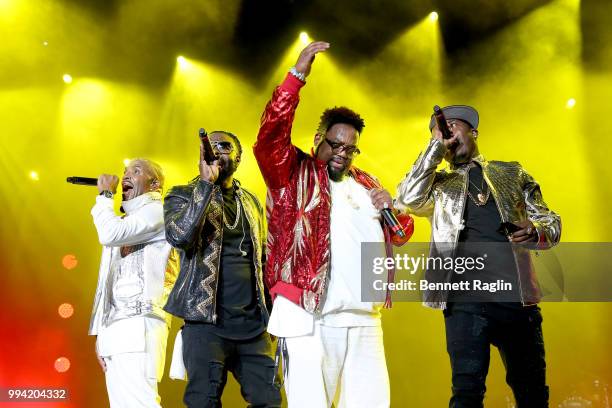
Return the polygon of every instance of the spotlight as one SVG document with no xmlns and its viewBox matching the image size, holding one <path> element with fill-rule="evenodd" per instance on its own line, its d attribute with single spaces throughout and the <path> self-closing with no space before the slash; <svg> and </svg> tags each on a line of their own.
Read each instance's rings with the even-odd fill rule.
<svg viewBox="0 0 612 408">
<path fill-rule="evenodd" d="M 566 108 L 569 109 L 573 109 L 576 104 L 576 100 L 573 98 L 571 98 L 567 100 L 566 104 Z"/>
<path fill-rule="evenodd" d="M 301 42 L 305 45 L 309 44 L 310 40 L 310 38 L 306 32 L 301 32 L 299 36 Z"/>
<path fill-rule="evenodd" d="M 31 171 L 29 174 L 30 179 L 34 181 L 39 181 L 39 176 L 37 172 L 35 171 Z"/>
<path fill-rule="evenodd" d="M 430 21 L 434 22 L 438 20 L 438 13 L 436 11 L 432 11 L 429 15 L 429 17 Z"/>
<path fill-rule="evenodd" d="M 188 63 L 188 62 L 186 58 L 182 56 L 178 56 L 177 59 L 177 63 L 178 63 L 180 68 L 183 69 L 187 67 Z"/>
<path fill-rule="evenodd" d="M 65 83 L 68 84 L 72 83 L 73 79 L 71 75 L 67 74 L 64 74 L 62 78 Z"/>
<path fill-rule="evenodd" d="M 42 45 L 43 43 L 43 47 L 44 45 L 45 47 L 48 46 L 48 41 L 43 41 Z"/>
<path fill-rule="evenodd" d="M 124 166 L 127 167 L 129 164 L 131 160 L 129 158 L 125 158 L 123 161 Z"/>
</svg>

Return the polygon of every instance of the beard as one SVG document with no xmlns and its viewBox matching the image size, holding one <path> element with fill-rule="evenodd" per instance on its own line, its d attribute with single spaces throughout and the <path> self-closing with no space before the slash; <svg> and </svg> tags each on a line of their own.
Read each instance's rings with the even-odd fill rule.
<svg viewBox="0 0 612 408">
<path fill-rule="evenodd" d="M 219 182 L 223 182 L 235 173 L 238 167 L 238 163 L 233 160 L 229 159 L 230 160 L 221 160 L 220 163 L 220 167 L 218 179 Z"/>
<path fill-rule="evenodd" d="M 336 182 L 341 181 L 343 177 L 347 175 L 350 165 L 350 161 L 345 159 L 342 167 L 336 167 L 331 164 L 334 158 L 333 156 L 327 163 L 327 168 L 330 179 Z"/>
<path fill-rule="evenodd" d="M 347 172 L 346 169 L 341 170 L 333 169 L 329 167 L 328 168 L 328 174 L 331 180 L 337 182 L 341 181 L 344 176 L 345 176 Z"/>
</svg>

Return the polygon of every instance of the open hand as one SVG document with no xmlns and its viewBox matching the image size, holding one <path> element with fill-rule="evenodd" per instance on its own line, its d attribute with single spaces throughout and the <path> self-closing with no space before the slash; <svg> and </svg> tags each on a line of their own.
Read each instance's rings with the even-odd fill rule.
<svg viewBox="0 0 612 408">
<path fill-rule="evenodd" d="M 318 41 L 311 43 L 302 50 L 295 65 L 296 70 L 306 76 L 308 76 L 317 53 L 323 52 L 329 48 L 330 44 L 326 42 Z"/>
</svg>

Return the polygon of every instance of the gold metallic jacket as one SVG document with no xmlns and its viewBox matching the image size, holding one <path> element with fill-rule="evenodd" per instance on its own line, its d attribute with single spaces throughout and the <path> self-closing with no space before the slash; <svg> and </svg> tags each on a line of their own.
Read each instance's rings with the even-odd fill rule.
<svg viewBox="0 0 612 408">
<path fill-rule="evenodd" d="M 443 159 L 447 149 L 440 140 L 432 139 L 425 151 L 420 154 L 410 172 L 398 187 L 395 208 L 417 215 L 429 217 L 432 227 L 430 256 L 456 250 L 460 232 L 464 227 L 463 217 L 467 194 L 469 164 L 435 172 L 437 167 Z M 558 244 L 561 234 L 561 221 L 559 216 L 548 208 L 542 197 L 538 183 L 516 162 L 487 161 L 481 154 L 472 159 L 481 165 L 484 178 L 494 197 L 502 222 L 516 223 L 527 220 L 531 221 L 537 230 L 538 241 L 531 249 L 546 249 Z M 513 245 L 513 251 L 518 273 L 521 298 L 523 305 L 537 304 L 541 298 L 541 292 L 535 274 L 528 246 Z M 425 292 L 424 304 L 434 308 L 445 308 L 447 293 L 433 291 Z M 452 270 L 445 280 L 450 282 Z"/>
</svg>

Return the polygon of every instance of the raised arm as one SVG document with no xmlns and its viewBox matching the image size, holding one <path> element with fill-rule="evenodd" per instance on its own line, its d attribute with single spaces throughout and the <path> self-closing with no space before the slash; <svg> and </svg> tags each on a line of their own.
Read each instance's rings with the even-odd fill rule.
<svg viewBox="0 0 612 408">
<path fill-rule="evenodd" d="M 256 142 L 253 148 L 255 157 L 267 186 L 272 189 L 283 188 L 289 181 L 298 164 L 298 156 L 296 147 L 291 144 L 291 129 L 299 99 L 299 90 L 305 83 L 289 72 L 282 84 L 276 88 L 262 115 L 260 127 Z M 329 44 L 322 42 L 313 42 L 302 51 L 294 68 L 298 75 L 302 74 L 304 78 L 310 73 L 311 66 L 316 54 L 327 49 Z"/>
<path fill-rule="evenodd" d="M 420 154 L 409 173 L 399 185 L 397 189 L 397 195 L 394 204 L 395 208 L 403 212 L 407 212 L 421 216 L 428 216 L 432 214 L 434 203 L 432 189 L 436 175 L 436 169 L 443 159 L 446 149 L 443 142 L 436 138 L 432 138 L 425 151 Z"/>
<path fill-rule="evenodd" d="M 164 230 L 163 217 L 162 205 L 148 205 L 137 213 L 122 218 L 115 213 L 113 206 L 113 199 L 102 196 L 97 196 L 96 202 L 91 211 L 100 243 L 105 246 L 117 246 L 132 245 L 145 242 L 153 238 Z"/>
<path fill-rule="evenodd" d="M 105 246 L 115 246 L 132 245 L 145 242 L 153 238 L 157 235 L 163 232 L 163 213 L 161 205 L 147 205 L 141 210 L 135 213 L 125 217 L 121 217 L 116 214 L 113 207 L 114 203 L 113 199 L 102 195 L 96 196 L 96 202 L 91 211 L 94 223 L 98 234 L 99 242 Z M 97 186 L 100 193 L 105 192 L 116 193 L 119 179 L 116 175 L 102 174 L 98 179 Z"/>
<path fill-rule="evenodd" d="M 205 222 L 207 211 L 214 192 L 221 188 L 215 184 L 219 176 L 220 167 L 217 159 L 211 163 L 206 162 L 205 148 L 201 139 L 200 144 L 199 173 L 199 179 L 191 186 L 179 186 L 171 188 L 166 196 L 164 204 L 164 215 L 166 234 L 166 238 L 171 245 L 180 249 L 188 249 L 194 244 Z"/>
<path fill-rule="evenodd" d="M 193 189 L 183 186 L 172 187 L 165 198 L 164 207 L 164 213 L 166 236 L 167 241 L 174 247 L 185 250 L 194 245 L 201 230 L 205 222 L 207 211 L 215 188 L 220 188 L 212 183 L 204 180 L 198 180 Z"/>
</svg>

